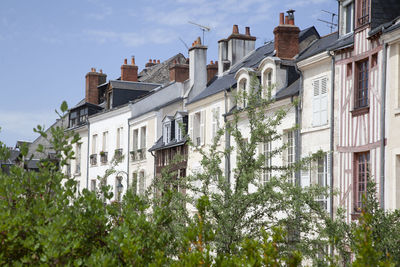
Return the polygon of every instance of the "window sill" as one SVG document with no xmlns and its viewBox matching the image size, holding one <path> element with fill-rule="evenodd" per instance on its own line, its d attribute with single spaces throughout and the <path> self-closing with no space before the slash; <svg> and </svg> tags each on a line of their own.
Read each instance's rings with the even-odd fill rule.
<svg viewBox="0 0 400 267">
<path fill-rule="evenodd" d="M 395 110 L 394 108 L 394 115 L 395 117 L 400 115 L 400 108 L 396 108 Z"/>
<path fill-rule="evenodd" d="M 367 107 L 356 108 L 351 111 L 353 117 L 354 116 L 359 116 L 369 113 L 369 106 L 365 106 Z"/>
<path fill-rule="evenodd" d="M 81 176 L 81 173 L 79 172 L 75 173 L 74 172 L 74 176 Z"/>
</svg>

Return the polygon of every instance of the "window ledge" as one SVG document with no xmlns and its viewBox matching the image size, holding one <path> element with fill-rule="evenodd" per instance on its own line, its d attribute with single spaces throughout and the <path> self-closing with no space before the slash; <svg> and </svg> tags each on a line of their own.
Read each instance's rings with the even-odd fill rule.
<svg viewBox="0 0 400 267">
<path fill-rule="evenodd" d="M 81 173 L 79 172 L 74 173 L 75 176 L 81 176 Z"/>
<path fill-rule="evenodd" d="M 367 107 L 362 107 L 353 109 L 351 112 L 353 116 L 358 116 L 363 115 L 369 113 L 369 108 L 370 110 L 369 106 L 365 106 Z"/>
<path fill-rule="evenodd" d="M 399 116 L 400 114 L 400 108 L 395 108 L 394 111 L 394 116 Z"/>
<path fill-rule="evenodd" d="M 302 133 L 310 133 L 323 130 L 329 129 L 330 127 L 329 123 L 328 123 L 321 125 L 317 126 L 313 126 L 306 128 L 302 129 L 301 132 Z"/>
</svg>

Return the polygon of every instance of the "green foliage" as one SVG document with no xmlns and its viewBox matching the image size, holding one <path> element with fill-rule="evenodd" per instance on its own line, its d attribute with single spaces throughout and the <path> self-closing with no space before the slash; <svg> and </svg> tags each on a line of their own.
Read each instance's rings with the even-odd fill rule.
<svg viewBox="0 0 400 267">
<path fill-rule="evenodd" d="M 107 177 L 116 172 L 113 167 L 99 178 L 101 186 L 99 192 L 92 192 L 85 189 L 78 194 L 76 181 L 64 175 L 61 170 L 75 157 L 72 146 L 80 141 L 78 135 L 59 127 L 52 128 L 49 135 L 41 125 L 34 130 L 50 141 L 55 151 L 55 158 L 41 160 L 38 172 L 27 171 L 19 166 L 12 166 L 8 173 L 0 171 L 0 265 L 15 265 L 134 266 L 299 266 L 305 262 L 320 266 L 348 266 L 352 257 L 354 266 L 394 266 L 400 264 L 400 234 L 399 211 L 389 212 L 381 210 L 375 195 L 375 185 L 370 181 L 368 188 L 368 197 L 358 223 L 347 224 L 340 209 L 333 221 L 315 198 L 327 194 L 327 189 L 315 187 L 301 188 L 291 180 L 293 172 L 299 170 L 320 156 L 322 152 L 288 166 L 264 166 L 266 158 L 277 156 L 286 149 L 287 143 L 275 148 L 267 155 L 258 153 L 259 143 L 279 140 L 283 137 L 277 128 L 292 106 L 273 107 L 274 100 L 259 98 L 259 85 L 253 82 L 252 91 L 236 97 L 247 97 L 248 107 L 234 111 L 223 128 L 219 129 L 213 144 L 209 147 L 193 147 L 194 151 L 202 155 L 202 172 L 180 179 L 171 168 L 165 168 L 145 194 L 139 195 L 129 189 L 121 202 L 109 202 L 113 195 L 109 186 L 105 186 Z M 227 155 L 235 156 L 236 166 L 231 176 L 227 176 L 221 167 Z M 221 139 L 226 131 L 232 137 L 233 147 L 221 149 Z M 251 135 L 246 139 L 238 125 L 244 120 L 248 120 Z M 269 168 L 275 174 L 265 183 L 260 182 L 261 173 Z M 4 144 L 0 143 L 0 161 L 9 157 L 10 153 Z M 22 160 L 29 160 L 27 147 L 21 147 Z M 61 117 L 67 111 L 68 107 L 64 101 L 61 107 Z M 329 244 L 335 252 L 332 256 L 326 249 Z M 112 166 L 116 166 L 119 159 L 112 159 Z M 180 162 L 181 158 L 177 157 L 173 163 Z M 38 150 L 44 152 L 44 148 L 39 146 Z"/>
</svg>

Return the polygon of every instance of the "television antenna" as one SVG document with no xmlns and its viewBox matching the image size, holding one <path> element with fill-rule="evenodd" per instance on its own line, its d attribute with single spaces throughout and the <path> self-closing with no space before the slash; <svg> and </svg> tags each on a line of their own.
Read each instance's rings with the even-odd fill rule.
<svg viewBox="0 0 400 267">
<path fill-rule="evenodd" d="M 189 48 L 189 47 L 185 41 L 180 37 L 178 37 L 179 39 L 186 48 L 188 52 Z"/>
<path fill-rule="evenodd" d="M 205 43 L 204 35 L 207 30 L 208 33 L 211 29 L 210 27 L 206 26 L 190 21 L 187 22 L 189 23 L 199 27 L 202 30 L 203 34 L 203 39 L 202 41 L 204 45 Z"/>
<path fill-rule="evenodd" d="M 338 25 L 337 23 L 334 23 L 335 15 L 337 18 L 337 14 L 333 13 L 329 11 L 323 10 L 320 11 L 327 13 L 331 15 L 331 20 L 330 22 L 325 20 L 319 19 L 316 20 L 326 23 L 329 28 L 331 29 L 331 34 L 333 31 Z"/>
</svg>

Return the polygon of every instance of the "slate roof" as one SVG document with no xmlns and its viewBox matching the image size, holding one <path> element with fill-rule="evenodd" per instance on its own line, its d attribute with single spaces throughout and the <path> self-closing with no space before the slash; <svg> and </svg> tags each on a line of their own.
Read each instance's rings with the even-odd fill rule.
<svg viewBox="0 0 400 267">
<path fill-rule="evenodd" d="M 344 36 L 343 36 L 336 41 L 333 45 L 327 48 L 331 51 L 334 51 L 346 48 L 351 47 L 354 45 L 354 35 L 352 32 L 351 34 Z"/>
<path fill-rule="evenodd" d="M 141 82 L 153 83 L 157 83 L 165 85 L 165 84 L 169 83 L 169 69 L 172 64 L 173 64 L 176 59 L 177 63 L 182 64 L 186 63 L 186 59 L 184 55 L 180 53 L 179 53 L 174 56 L 160 63 L 144 69 L 138 74 L 138 81 Z"/>
<path fill-rule="evenodd" d="M 227 73 L 220 77 L 219 77 L 212 83 L 208 86 L 200 93 L 188 102 L 188 104 L 196 102 L 207 97 L 218 93 L 231 88 L 235 88 L 237 82 L 235 78 L 235 75 L 238 70 L 245 67 L 250 68 L 254 68 L 258 67 L 259 63 L 266 57 L 274 55 L 274 42 L 272 41 L 253 51 L 233 66 Z M 299 32 L 299 41 L 304 39 L 311 35 L 315 31 L 315 27 L 310 27 L 303 30 Z"/>
<path fill-rule="evenodd" d="M 391 21 L 400 15 L 400 1 L 398 0 L 371 0 L 371 29 L 373 30 L 377 27 L 379 27 L 384 24 L 390 21 Z"/>
<path fill-rule="evenodd" d="M 160 86 L 161 84 L 154 83 L 136 82 L 125 81 L 117 80 L 110 80 L 109 82 L 113 89 L 119 89 L 134 90 L 149 91 L 155 88 Z"/>
<path fill-rule="evenodd" d="M 298 79 L 292 83 L 287 87 L 285 87 L 277 91 L 275 97 L 276 100 L 280 100 L 291 96 L 298 95 L 300 87 L 300 79 Z"/>
<path fill-rule="evenodd" d="M 310 46 L 300 53 L 296 60 L 298 62 L 310 57 L 318 54 L 322 52 L 327 51 L 329 47 L 338 40 L 338 32 L 336 32 L 331 34 L 324 36 L 319 39 L 315 40 Z"/>
<path fill-rule="evenodd" d="M 163 149 L 174 147 L 182 145 L 186 142 L 186 138 L 177 142 L 176 139 L 171 140 L 168 144 L 164 144 L 162 136 L 157 140 L 157 141 L 148 151 L 150 152 L 158 150 Z"/>
</svg>

